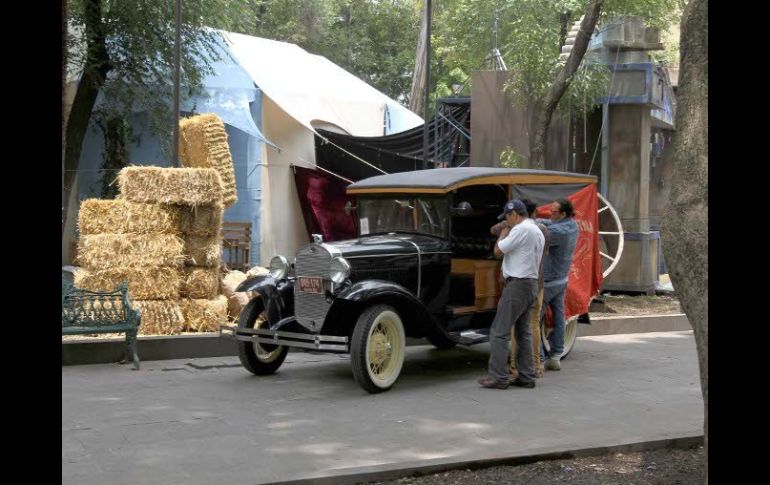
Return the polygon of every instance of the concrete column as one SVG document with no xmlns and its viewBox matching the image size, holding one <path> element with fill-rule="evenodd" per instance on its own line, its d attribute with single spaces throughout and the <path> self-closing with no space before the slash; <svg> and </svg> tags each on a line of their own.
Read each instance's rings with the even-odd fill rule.
<svg viewBox="0 0 770 485">
<path fill-rule="evenodd" d="M 649 232 L 649 184 L 650 164 L 649 160 L 650 108 L 643 105 L 609 105 L 609 114 L 612 121 L 609 125 L 608 198 L 618 212 L 626 232 Z"/>
</svg>

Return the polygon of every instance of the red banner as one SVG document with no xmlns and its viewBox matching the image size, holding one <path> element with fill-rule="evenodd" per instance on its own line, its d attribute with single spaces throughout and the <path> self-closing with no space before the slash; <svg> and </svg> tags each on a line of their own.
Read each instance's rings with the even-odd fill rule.
<svg viewBox="0 0 770 485">
<path fill-rule="evenodd" d="M 592 299 L 597 293 L 601 287 L 603 279 L 602 274 L 602 266 L 599 251 L 598 216 L 598 203 L 597 190 L 595 184 L 591 184 L 566 198 L 572 202 L 575 212 L 573 218 L 579 227 L 579 233 L 570 270 L 565 301 L 565 308 L 566 318 L 587 313 Z M 550 203 L 537 208 L 537 217 L 550 218 Z M 548 309 L 548 317 L 550 322 L 550 309 Z"/>
</svg>

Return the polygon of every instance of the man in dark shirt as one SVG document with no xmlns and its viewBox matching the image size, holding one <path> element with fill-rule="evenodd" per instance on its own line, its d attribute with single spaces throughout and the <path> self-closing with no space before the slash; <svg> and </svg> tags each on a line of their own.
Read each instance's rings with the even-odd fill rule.
<svg viewBox="0 0 770 485">
<path fill-rule="evenodd" d="M 546 226 L 549 235 L 548 252 L 544 259 L 544 282 L 543 305 L 541 311 L 541 319 L 544 318 L 547 306 L 551 308 L 553 323 L 553 330 L 548 337 L 550 348 L 549 355 L 542 355 L 547 370 L 561 370 L 560 360 L 564 349 L 565 319 L 565 297 L 569 273 L 578 236 L 579 228 L 573 219 L 574 209 L 571 202 L 566 199 L 560 199 L 552 203 L 550 220 L 537 220 Z"/>
</svg>

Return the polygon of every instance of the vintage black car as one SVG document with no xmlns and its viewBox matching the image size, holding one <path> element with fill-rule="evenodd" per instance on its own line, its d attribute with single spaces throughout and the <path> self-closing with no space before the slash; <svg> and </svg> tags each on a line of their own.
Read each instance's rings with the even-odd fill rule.
<svg viewBox="0 0 770 485">
<path fill-rule="evenodd" d="M 290 347 L 316 351 L 349 354 L 355 380 L 370 394 L 387 390 L 397 381 L 404 361 L 406 337 L 424 338 L 440 349 L 486 342 L 501 291 L 500 262 L 492 256 L 495 239 L 489 231 L 516 188 L 544 189 L 597 183 L 594 176 L 561 172 L 492 168 L 446 168 L 392 174 L 367 178 L 349 186 L 348 193 L 356 196 L 355 212 L 359 237 L 350 240 L 323 242 L 320 237 L 291 256 L 275 255 L 270 264 L 270 274 L 249 279 L 235 290 L 253 292 L 254 298 L 244 307 L 237 326 L 222 326 L 221 334 L 237 338 L 242 365 L 256 375 L 272 374 L 281 366 Z"/>
</svg>

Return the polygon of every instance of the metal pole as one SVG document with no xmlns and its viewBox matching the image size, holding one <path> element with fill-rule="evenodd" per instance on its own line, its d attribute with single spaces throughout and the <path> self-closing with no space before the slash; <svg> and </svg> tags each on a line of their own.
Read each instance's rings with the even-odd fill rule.
<svg viewBox="0 0 770 485">
<path fill-rule="evenodd" d="M 180 167 L 178 152 L 179 150 L 179 127 L 180 105 L 180 73 L 181 43 L 181 0 L 175 0 L 175 12 L 176 16 L 175 23 L 175 41 L 174 64 L 173 108 L 174 115 L 173 118 L 173 130 L 172 163 L 172 167 Z"/>
<path fill-rule="evenodd" d="M 431 0 L 425 0 L 426 10 L 426 45 L 425 74 L 425 90 L 424 94 L 425 98 L 424 105 L 424 122 L 423 145 L 423 154 L 422 169 L 427 169 L 429 129 L 428 129 L 429 117 L 430 71 L 431 34 Z"/>
<path fill-rule="evenodd" d="M 608 197 L 609 159 L 609 126 L 610 122 L 609 115 L 609 103 L 602 104 L 603 118 L 601 141 L 602 153 L 600 179 L 600 192 L 604 197 Z"/>
</svg>

